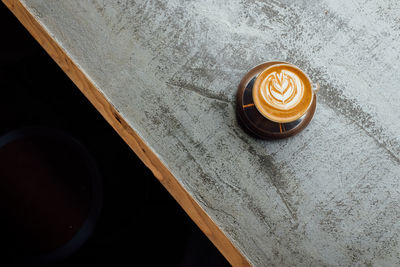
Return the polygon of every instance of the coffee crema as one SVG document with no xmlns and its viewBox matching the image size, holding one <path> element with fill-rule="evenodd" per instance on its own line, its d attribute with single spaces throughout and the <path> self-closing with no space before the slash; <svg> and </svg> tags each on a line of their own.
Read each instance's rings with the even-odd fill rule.
<svg viewBox="0 0 400 267">
<path fill-rule="evenodd" d="M 258 76 L 254 84 L 252 93 L 255 106 L 263 116 L 272 121 L 280 123 L 288 123 L 296 120 L 305 114 L 311 104 L 313 98 L 313 94 L 311 82 L 305 73 L 295 66 L 290 64 L 278 64 L 267 68 Z"/>
</svg>

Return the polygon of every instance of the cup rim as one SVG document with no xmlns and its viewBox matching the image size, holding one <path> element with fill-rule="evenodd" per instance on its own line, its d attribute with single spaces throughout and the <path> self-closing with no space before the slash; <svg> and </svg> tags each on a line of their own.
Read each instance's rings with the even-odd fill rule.
<svg viewBox="0 0 400 267">
<path fill-rule="evenodd" d="M 256 108 L 260 114 L 269 120 L 279 123 L 289 123 L 297 120 L 307 113 L 312 103 L 314 97 L 314 93 L 312 89 L 313 83 L 309 76 L 301 69 L 295 65 L 290 63 L 285 62 L 287 63 L 280 63 L 274 64 L 266 68 L 258 74 L 254 83 L 252 93 L 253 100 Z M 297 70 L 306 77 L 310 85 L 311 95 L 311 97 L 306 109 L 302 112 L 295 116 L 293 116 L 289 119 L 283 120 L 278 120 L 269 117 L 261 111 L 257 104 L 258 101 L 255 101 L 255 97 L 257 92 L 254 89 L 257 83 L 260 83 L 259 78 L 262 74 L 266 72 L 271 68 L 275 67 L 279 67 L 280 66 L 288 66 Z"/>
</svg>

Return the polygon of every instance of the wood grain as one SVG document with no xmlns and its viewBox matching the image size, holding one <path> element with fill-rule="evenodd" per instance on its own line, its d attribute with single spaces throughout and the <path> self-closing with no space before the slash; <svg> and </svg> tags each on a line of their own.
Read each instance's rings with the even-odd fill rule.
<svg viewBox="0 0 400 267">
<path fill-rule="evenodd" d="M 40 24 L 21 2 L 14 0 L 2 0 L 31 34 L 62 69 L 102 115 L 107 121 L 152 172 L 156 177 L 183 208 L 186 212 L 233 266 L 250 266 L 249 262 L 243 254 L 236 248 L 194 199 L 193 199 L 156 155 L 127 123 L 113 106 L 109 103 L 101 92 L 97 89 L 95 85 L 75 63 L 71 59 L 61 47 Z"/>
</svg>

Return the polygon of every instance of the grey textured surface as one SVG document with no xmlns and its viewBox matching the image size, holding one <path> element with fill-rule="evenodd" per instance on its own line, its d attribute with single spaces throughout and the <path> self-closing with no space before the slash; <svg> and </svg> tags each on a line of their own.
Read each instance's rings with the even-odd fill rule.
<svg viewBox="0 0 400 267">
<path fill-rule="evenodd" d="M 400 264 L 400 27 L 400 2 L 396 0 L 268 1 L 243 0 L 221 1 L 177 1 L 63 1 L 23 0 L 29 9 L 88 75 L 140 136 L 144 139 L 187 190 L 254 265 L 393 265 Z M 238 84 L 245 73 L 256 64 L 275 59 L 288 61 L 304 69 L 313 80 L 321 84 L 315 117 L 308 127 L 294 138 L 278 141 L 260 141 L 245 134 L 237 124 L 235 113 L 235 95 Z"/>
</svg>

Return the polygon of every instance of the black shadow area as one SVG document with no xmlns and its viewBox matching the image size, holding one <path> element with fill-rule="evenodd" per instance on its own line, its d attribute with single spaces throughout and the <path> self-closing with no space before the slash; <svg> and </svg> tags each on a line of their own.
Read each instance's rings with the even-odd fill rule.
<svg viewBox="0 0 400 267">
<path fill-rule="evenodd" d="M 32 126 L 37 127 L 43 126 L 60 130 L 69 134 L 80 141 L 88 150 L 94 158 L 102 175 L 104 192 L 103 207 L 93 235 L 76 253 L 60 262 L 58 264 L 97 263 L 133 263 L 146 262 L 147 266 L 155 265 L 170 266 L 228 266 L 227 262 L 150 172 L 63 72 L 30 35 L 5 6 L 0 3 L 0 20 L 2 40 L 0 44 L 0 136 L 16 129 Z"/>
</svg>

